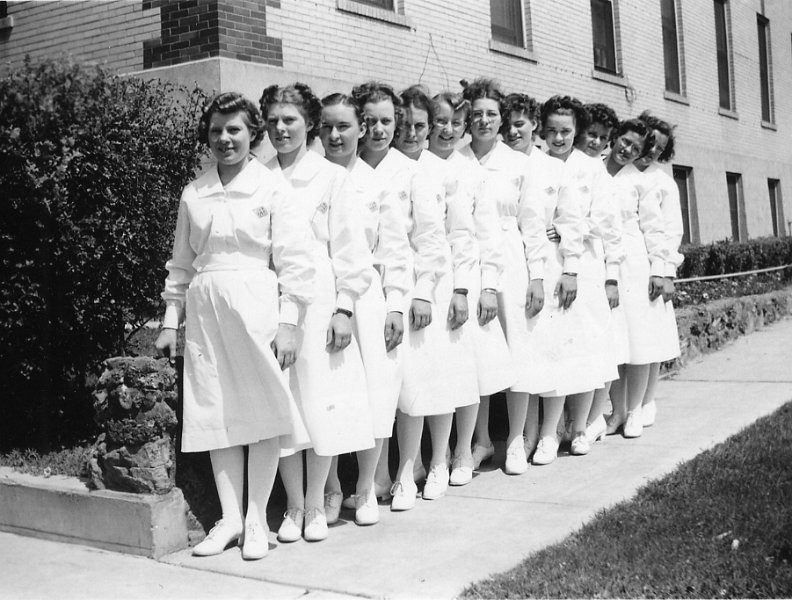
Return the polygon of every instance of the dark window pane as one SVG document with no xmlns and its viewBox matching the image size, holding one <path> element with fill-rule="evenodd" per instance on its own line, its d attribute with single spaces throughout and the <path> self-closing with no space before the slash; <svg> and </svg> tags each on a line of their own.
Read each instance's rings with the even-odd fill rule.
<svg viewBox="0 0 792 600">
<path fill-rule="evenodd" d="M 520 0 L 490 0 L 491 16 L 491 30 L 493 39 L 502 42 L 518 46 L 523 46 L 523 32 L 522 5 Z"/>
<path fill-rule="evenodd" d="M 729 71 L 725 0 L 714 0 L 715 16 L 715 25 L 717 56 L 719 91 L 719 99 L 720 107 L 727 109 L 731 109 L 730 78 Z"/>
<path fill-rule="evenodd" d="M 681 93 L 681 86 L 676 19 L 675 8 L 675 0 L 661 0 L 662 29 L 663 39 L 665 74 L 665 84 L 666 90 L 677 93 Z"/>
<path fill-rule="evenodd" d="M 357 2 L 388 10 L 394 10 L 393 0 L 354 0 Z"/>
<path fill-rule="evenodd" d="M 769 21 L 761 17 L 757 17 L 757 27 L 759 51 L 760 83 L 761 98 L 762 118 L 764 121 L 771 122 L 772 118 L 770 99 L 769 65 L 768 42 L 768 34 Z"/>
<path fill-rule="evenodd" d="M 683 227 L 683 231 L 682 244 L 691 244 L 690 208 L 689 189 L 689 169 L 678 167 L 673 167 L 673 176 L 679 190 L 680 203 L 680 207 L 682 215 Z"/>
<path fill-rule="evenodd" d="M 740 197 L 739 187 L 741 175 L 727 172 L 727 185 L 732 235 L 733 241 L 739 241 L 741 240 Z"/>
<path fill-rule="evenodd" d="M 612 3 L 608 0 L 591 0 L 593 47 L 595 69 L 613 73 L 617 73 Z"/>
</svg>

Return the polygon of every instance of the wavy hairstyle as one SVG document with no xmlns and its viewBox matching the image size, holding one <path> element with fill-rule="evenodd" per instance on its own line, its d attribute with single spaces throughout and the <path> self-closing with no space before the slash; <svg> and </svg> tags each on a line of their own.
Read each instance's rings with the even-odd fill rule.
<svg viewBox="0 0 792 600">
<path fill-rule="evenodd" d="M 650 135 L 655 130 L 659 131 L 668 137 L 668 142 L 664 150 L 657 159 L 658 162 L 666 162 L 672 159 L 675 153 L 675 138 L 674 131 L 676 127 L 666 121 L 654 116 L 647 109 L 640 114 L 638 118 L 646 124 L 650 131 Z"/>
<path fill-rule="evenodd" d="M 589 116 L 589 126 L 594 124 L 599 123 L 613 131 L 619 126 L 619 120 L 614 110 L 607 105 L 600 103 L 592 103 L 584 105 L 584 106 Z"/>
<path fill-rule="evenodd" d="M 575 143 L 579 142 L 579 138 L 589 126 L 589 115 L 584 106 L 578 99 L 570 96 L 564 96 L 556 95 L 551 97 L 541 105 L 540 115 L 541 131 L 540 135 L 544 140 L 544 130 L 547 124 L 549 117 L 554 114 L 567 115 L 571 115 L 574 119 L 576 131 L 576 136 Z"/>
<path fill-rule="evenodd" d="M 464 80 L 459 81 L 463 88 L 462 97 L 469 102 L 472 112 L 472 106 L 474 101 L 480 99 L 489 99 L 497 102 L 502 122 L 504 120 L 505 110 L 505 95 L 501 90 L 499 85 L 495 80 L 487 78 L 477 78 L 471 84 Z M 467 129 L 469 132 L 470 126 L 470 120 L 468 117 Z"/>
<path fill-rule="evenodd" d="M 321 108 L 321 103 L 319 99 L 307 84 L 297 82 L 293 84 L 285 86 L 272 85 L 264 89 L 260 101 L 261 112 L 266 123 L 269 107 L 275 104 L 291 104 L 297 107 L 306 122 L 307 128 L 306 134 L 308 145 L 312 142 L 318 134 L 320 126 Z"/>
<path fill-rule="evenodd" d="M 518 93 L 511 93 L 504 99 L 505 112 L 501 129 L 501 134 L 505 135 L 509 128 L 510 117 L 512 112 L 524 113 L 533 123 L 537 122 L 540 105 L 535 99 L 526 94 Z"/>
<path fill-rule="evenodd" d="M 644 155 L 647 149 L 651 131 L 645 122 L 637 118 L 633 118 L 618 122 L 612 134 L 612 139 L 614 140 L 620 136 L 628 132 L 633 132 L 641 136 L 643 142 L 639 153 L 639 157 Z"/>
<path fill-rule="evenodd" d="M 429 89 L 419 84 L 408 87 L 399 94 L 402 102 L 402 111 L 401 120 L 404 116 L 404 109 L 414 107 L 423 110 L 427 112 L 429 125 L 433 124 L 435 112 L 435 106 L 430 97 Z M 402 124 L 399 121 L 399 126 Z"/>
<path fill-rule="evenodd" d="M 226 115 L 238 112 L 243 113 L 243 118 L 251 133 L 251 148 L 261 142 L 265 133 L 265 123 L 258 108 L 253 102 L 238 92 L 225 92 L 215 96 L 207 101 L 202 110 L 197 129 L 198 142 L 209 145 L 208 135 L 210 122 L 213 114 L 217 113 Z"/>
<path fill-rule="evenodd" d="M 322 108 L 332 106 L 340 105 L 347 106 L 352 108 L 359 124 L 363 124 L 363 116 L 361 107 L 357 100 L 352 96 L 341 92 L 337 92 L 328 95 L 321 99 L 321 104 Z"/>
</svg>

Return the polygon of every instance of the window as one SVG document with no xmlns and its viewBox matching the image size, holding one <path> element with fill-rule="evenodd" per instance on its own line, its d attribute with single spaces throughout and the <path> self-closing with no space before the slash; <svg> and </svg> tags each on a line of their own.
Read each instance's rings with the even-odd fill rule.
<svg viewBox="0 0 792 600">
<path fill-rule="evenodd" d="M 618 71 L 617 66 L 613 6 L 611 0 L 591 0 L 593 44 L 594 65 L 596 70 L 604 71 L 615 75 Z"/>
<path fill-rule="evenodd" d="M 768 179 L 768 187 L 771 215 L 773 231 L 773 235 L 779 237 L 786 236 L 782 197 L 781 199 L 780 179 Z"/>
<path fill-rule="evenodd" d="M 369 5 L 391 11 L 394 10 L 394 5 L 393 0 L 355 0 L 356 2 Z"/>
<path fill-rule="evenodd" d="M 771 68 L 769 38 L 770 34 L 769 29 L 769 20 L 760 15 L 757 15 L 757 26 L 759 53 L 759 62 L 760 84 L 761 100 L 762 120 L 769 123 L 774 122 L 771 83 Z"/>
<path fill-rule="evenodd" d="M 733 110 L 731 98 L 731 82 L 727 22 L 727 0 L 714 0 L 717 59 L 719 91 L 719 99 L 720 107 L 727 110 Z"/>
<path fill-rule="evenodd" d="M 677 32 L 677 25 L 675 0 L 661 0 L 661 13 L 665 74 L 665 89 L 676 94 L 682 94 L 681 76 L 680 69 L 680 56 Z"/>
<path fill-rule="evenodd" d="M 741 173 L 726 173 L 732 235 L 733 241 L 741 241 L 747 238 L 747 234 L 745 210 L 741 178 Z"/>
<path fill-rule="evenodd" d="M 491 18 L 491 30 L 492 38 L 496 41 L 522 47 L 524 44 L 524 36 L 522 0 L 490 0 Z"/>
<path fill-rule="evenodd" d="M 680 203 L 683 225 L 683 231 L 682 244 L 700 243 L 699 228 L 693 178 L 693 169 L 690 167 L 675 165 L 673 167 L 673 177 L 679 190 Z"/>
</svg>

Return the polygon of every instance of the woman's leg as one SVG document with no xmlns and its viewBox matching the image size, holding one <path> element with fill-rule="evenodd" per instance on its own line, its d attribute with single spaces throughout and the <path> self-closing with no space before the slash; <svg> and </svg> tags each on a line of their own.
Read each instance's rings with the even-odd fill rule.
<svg viewBox="0 0 792 600">
<path fill-rule="evenodd" d="M 305 506 L 305 499 L 303 489 L 303 457 L 304 453 L 301 451 L 280 459 L 278 469 L 287 495 L 287 507 L 283 521 L 278 531 L 278 539 L 283 542 L 290 542 L 297 541 L 302 535 Z"/>
<path fill-rule="evenodd" d="M 593 390 L 588 392 L 576 394 L 567 397 L 566 403 L 569 409 L 570 417 L 570 427 L 572 438 L 570 452 L 573 455 L 584 455 L 589 453 L 590 449 L 590 444 L 586 434 L 587 422 L 595 392 Z"/>
<path fill-rule="evenodd" d="M 660 369 L 660 362 L 650 363 L 650 369 L 646 391 L 642 403 L 642 420 L 643 426 L 650 426 L 654 424 L 656 413 L 656 409 L 655 398 Z"/>
<path fill-rule="evenodd" d="M 477 416 L 479 412 L 479 403 L 469 405 L 457 408 L 456 413 L 456 443 L 453 455 L 455 460 L 459 459 L 467 466 L 472 468 L 472 441 L 477 422 Z"/>
<path fill-rule="evenodd" d="M 560 395 L 559 397 L 542 397 L 543 419 L 540 428 L 540 439 L 533 457 L 533 464 L 543 465 L 551 463 L 556 459 L 559 444 L 557 432 L 558 424 L 564 411 L 565 397 Z"/>
<path fill-rule="evenodd" d="M 642 364 L 640 365 L 628 364 L 626 370 L 626 379 L 627 419 L 624 426 L 623 432 L 625 437 L 638 437 L 642 434 L 643 426 L 641 416 L 641 405 L 646 392 L 648 382 L 651 368 L 650 364 Z"/>
<path fill-rule="evenodd" d="M 375 477 L 378 467 L 380 457 L 383 447 L 387 445 L 388 439 L 376 438 L 374 448 L 359 451 L 356 453 L 358 465 L 358 477 L 356 487 L 356 494 L 361 495 L 374 489 L 375 485 Z"/>
<path fill-rule="evenodd" d="M 389 496 L 392 483 L 389 467 L 389 455 L 390 439 L 384 439 L 376 467 L 375 474 L 375 493 L 377 497 L 384 498 Z"/>
<path fill-rule="evenodd" d="M 248 459 L 248 506 L 245 521 L 245 531 L 242 555 L 244 559 L 250 560 L 263 558 L 268 553 L 268 541 L 267 536 L 269 529 L 267 524 L 266 513 L 268 503 L 277 471 L 279 459 L 280 446 L 278 438 L 272 438 L 255 443 L 249 446 Z"/>
<path fill-rule="evenodd" d="M 414 506 L 417 487 L 414 482 L 413 476 L 414 460 L 420 446 L 424 420 L 423 416 L 411 416 L 399 411 L 397 415 L 397 422 L 396 426 L 399 449 L 399 463 L 393 489 L 392 510 L 408 510 Z"/>
<path fill-rule="evenodd" d="M 606 434 L 607 426 L 604 415 L 607 405 L 611 388 L 611 382 L 607 382 L 604 387 L 595 390 L 592 403 L 587 420 L 586 436 L 590 445 L 601 439 Z"/>
<path fill-rule="evenodd" d="M 305 498 L 305 527 L 304 536 L 307 541 L 319 541 L 325 539 L 328 534 L 328 530 L 324 507 L 324 490 L 333 456 L 319 456 L 312 448 L 306 452 L 306 470 L 307 480 Z"/>
<path fill-rule="evenodd" d="M 524 430 L 524 445 L 527 457 L 535 450 L 538 443 L 540 422 L 539 415 L 540 397 L 533 394 L 529 396 L 529 400 Z"/>
<path fill-rule="evenodd" d="M 232 542 L 239 539 L 243 531 L 242 503 L 244 480 L 244 450 L 240 445 L 229 448 L 210 450 L 210 456 L 214 478 L 222 510 L 222 519 L 214 526 L 205 539 L 193 549 L 193 554 L 199 556 L 207 556 L 221 553 Z"/>
<path fill-rule="evenodd" d="M 509 432 L 507 437 L 505 471 L 508 474 L 516 475 L 524 473 L 528 467 L 524 444 L 523 434 L 527 417 L 529 398 L 529 393 L 506 391 L 506 398 L 509 423 Z"/>
<path fill-rule="evenodd" d="M 619 379 L 613 381 L 611 385 L 610 394 L 609 394 L 613 409 L 611 414 L 607 419 L 607 435 L 615 434 L 622 426 L 626 420 L 627 416 L 627 365 L 623 364 L 618 366 Z"/>
<path fill-rule="evenodd" d="M 426 417 L 430 433 L 432 448 L 432 453 L 430 461 L 430 466 L 423 492 L 423 499 L 435 499 L 444 495 L 447 490 L 449 479 L 449 474 L 447 460 L 447 454 L 454 413 L 435 415 Z"/>
<path fill-rule="evenodd" d="M 472 448 L 473 468 L 478 469 L 483 461 L 489 460 L 494 455 L 494 447 L 491 440 L 489 430 L 490 396 L 481 396 L 475 424 L 474 433 L 475 443 Z"/>
</svg>

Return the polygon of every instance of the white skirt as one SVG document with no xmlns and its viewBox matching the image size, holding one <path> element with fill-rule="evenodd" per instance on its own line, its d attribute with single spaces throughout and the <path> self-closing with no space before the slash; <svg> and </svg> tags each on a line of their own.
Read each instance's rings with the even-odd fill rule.
<svg viewBox="0 0 792 600">
<path fill-rule="evenodd" d="M 359 348 L 355 336 L 345 350 L 330 352 L 327 346 L 327 331 L 336 306 L 335 280 L 330 262 L 323 245 L 318 242 L 315 262 L 316 270 L 313 302 L 307 306 L 304 319 L 299 329 L 299 352 L 294 365 L 289 369 L 291 389 L 300 411 L 307 436 L 297 430 L 293 443 L 283 445 L 282 456 L 311 446 L 319 456 L 332 456 L 374 447 L 372 420 L 368 397 L 368 386 Z"/>
<path fill-rule="evenodd" d="M 386 352 L 384 334 L 384 330 L 387 311 L 379 274 L 375 275 L 369 290 L 360 297 L 355 304 L 353 320 L 353 331 L 361 352 L 367 384 L 368 398 L 373 424 L 373 437 L 378 438 L 391 438 L 402 379 L 402 371 L 399 353 L 400 346 L 390 352 Z M 407 327 L 406 316 L 403 323 Z"/>
<path fill-rule="evenodd" d="M 473 339 L 466 324 L 455 330 L 450 329 L 447 318 L 453 287 L 452 276 L 449 272 L 438 280 L 435 290 L 435 301 L 432 305 L 432 322 L 426 327 L 417 331 L 412 330 L 409 321 L 409 304 L 405 312 L 405 336 L 401 347 L 404 375 L 398 404 L 399 410 L 410 416 L 426 416 L 452 413 L 459 407 L 479 403 L 478 385 L 473 354 Z"/>
<path fill-rule="evenodd" d="M 278 328 L 278 292 L 276 275 L 270 270 L 204 271 L 196 275 L 187 291 L 186 302 L 186 329 L 182 437 L 182 451 L 196 452 L 249 444 L 279 436 L 290 436 L 300 417 L 285 374 L 281 370 L 271 346 Z"/>
<path fill-rule="evenodd" d="M 463 326 L 468 328 L 472 338 L 473 354 L 478 382 L 478 396 L 488 396 L 507 389 L 515 382 L 517 377 L 515 367 L 500 321 L 496 318 L 481 327 L 478 321 L 478 303 L 481 292 L 477 289 L 469 291 L 469 321 Z"/>
</svg>

